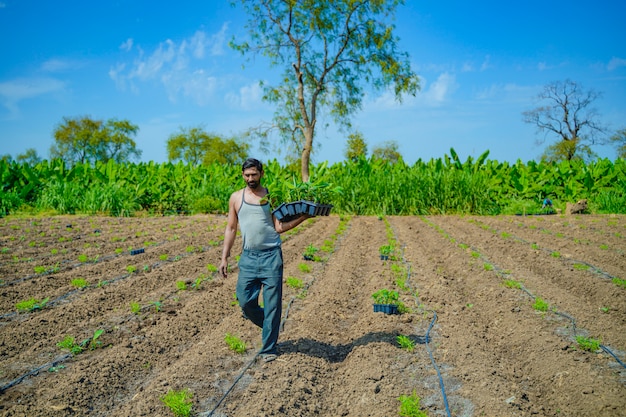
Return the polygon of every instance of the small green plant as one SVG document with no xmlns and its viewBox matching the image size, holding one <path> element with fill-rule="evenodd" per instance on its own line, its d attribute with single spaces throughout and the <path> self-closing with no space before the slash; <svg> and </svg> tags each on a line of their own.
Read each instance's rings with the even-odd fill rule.
<svg viewBox="0 0 626 417">
<path fill-rule="evenodd" d="M 393 246 L 388 244 L 389 245 L 383 245 L 379 247 L 379 254 L 383 256 L 391 256 L 394 250 Z"/>
<path fill-rule="evenodd" d="M 312 269 L 311 270 L 311 266 L 305 263 L 300 263 L 298 266 L 299 270 L 304 273 L 310 273 Z"/>
<path fill-rule="evenodd" d="M 399 296 L 398 292 L 396 291 L 385 289 L 381 289 L 372 294 L 372 296 L 376 304 L 398 304 Z"/>
<path fill-rule="evenodd" d="M 576 263 L 573 265 L 574 269 L 579 270 L 589 270 L 590 268 L 590 266 L 586 264 Z"/>
<path fill-rule="evenodd" d="M 505 280 L 504 281 L 504 285 L 509 288 L 517 289 L 521 289 L 522 285 L 521 283 L 515 280 L 509 279 Z"/>
<path fill-rule="evenodd" d="M 40 300 L 33 298 L 19 302 L 15 304 L 16 309 L 21 312 L 27 312 L 44 309 L 46 305 L 50 298 L 45 298 L 44 300 Z"/>
<path fill-rule="evenodd" d="M 206 267 L 208 272 L 212 274 L 217 273 L 218 271 L 218 267 L 213 264 L 208 264 Z"/>
<path fill-rule="evenodd" d="M 403 335 L 398 335 L 396 339 L 397 342 L 401 348 L 411 352 L 415 349 L 415 343 L 412 339 L 407 336 Z"/>
<path fill-rule="evenodd" d="M 604 244 L 602 244 L 599 246 L 601 250 L 607 250 L 609 249 L 608 245 Z"/>
<path fill-rule="evenodd" d="M 89 260 L 88 259 L 87 255 L 83 254 L 80 254 L 78 257 L 79 262 L 84 263 L 85 263 Z"/>
<path fill-rule="evenodd" d="M 580 336 L 576 336 L 576 341 L 578 345 L 581 349 L 586 351 L 595 352 L 599 350 L 600 348 L 600 344 L 601 344 L 600 340 L 588 337 L 582 336 L 578 335 Z"/>
<path fill-rule="evenodd" d="M 238 305 L 238 299 L 236 293 L 233 293 L 233 300 L 231 302 L 231 306 L 235 306 Z"/>
<path fill-rule="evenodd" d="M 247 348 L 246 344 L 240 338 L 229 333 L 227 333 L 225 337 L 225 340 L 227 344 L 230 349 L 237 353 L 242 354 L 246 352 Z"/>
<path fill-rule="evenodd" d="M 116 252 L 114 253 L 118 255 L 122 253 L 123 253 L 124 249 L 122 248 L 116 248 L 114 252 Z"/>
<path fill-rule="evenodd" d="M 626 289 L 626 279 L 621 279 L 617 277 L 614 277 L 612 280 L 613 284 L 614 284 L 622 288 Z"/>
<path fill-rule="evenodd" d="M 476 258 L 480 258 L 480 253 L 475 251 L 472 251 L 471 254 L 472 257 L 478 259 Z"/>
<path fill-rule="evenodd" d="M 163 254 L 159 256 L 159 259 L 162 261 L 166 261 L 168 260 L 168 256 L 167 254 Z"/>
<path fill-rule="evenodd" d="M 180 417 L 187 417 L 191 415 L 193 404 L 192 400 L 193 394 L 187 389 L 178 391 L 171 390 L 159 399 L 172 411 L 175 416 Z"/>
<path fill-rule="evenodd" d="M 558 251 L 553 251 L 551 254 L 552 257 L 556 258 L 560 258 L 561 256 L 560 252 Z"/>
<path fill-rule="evenodd" d="M 88 283 L 87 282 L 84 278 L 77 278 L 71 280 L 71 285 L 76 288 L 83 288 L 87 287 Z"/>
<path fill-rule="evenodd" d="M 57 347 L 58 347 L 63 350 L 68 350 L 71 354 L 76 355 L 82 352 L 85 349 L 79 344 L 75 343 L 75 339 L 73 336 L 67 335 L 62 341 L 57 343 Z"/>
<path fill-rule="evenodd" d="M 495 268 L 494 267 L 492 264 L 488 263 L 484 263 L 484 265 L 483 266 L 485 271 L 491 271 Z"/>
<path fill-rule="evenodd" d="M 142 269 L 144 273 L 146 273 L 150 271 L 150 266 L 148 265 L 144 265 Z"/>
<path fill-rule="evenodd" d="M 130 309 L 133 314 L 139 314 L 139 313 L 141 310 L 141 306 L 139 302 L 133 301 L 130 304 Z"/>
<path fill-rule="evenodd" d="M 610 307 L 600 307 L 599 310 L 606 314 L 608 314 L 610 310 Z"/>
<path fill-rule="evenodd" d="M 537 297 L 534 302 L 533 307 L 536 311 L 544 312 L 548 311 L 549 307 L 549 305 L 546 301 L 539 297 Z"/>
<path fill-rule="evenodd" d="M 156 312 L 160 312 L 162 308 L 162 304 L 161 301 L 154 301 L 150 303 L 153 305 L 154 305 L 155 309 Z"/>
<path fill-rule="evenodd" d="M 286 285 L 291 288 L 296 289 L 300 289 L 304 287 L 303 281 L 296 277 L 290 276 L 286 278 Z"/>
<path fill-rule="evenodd" d="M 129 274 L 133 274 L 136 270 L 137 269 L 136 266 L 130 265 L 129 264 L 126 268 L 126 270 Z"/>
<path fill-rule="evenodd" d="M 303 255 L 305 260 L 319 261 L 321 258 L 315 254 L 320 250 L 316 247 L 311 244 L 309 244 L 305 249 L 304 253 Z"/>
<path fill-rule="evenodd" d="M 185 281 L 177 281 L 176 284 L 176 286 L 179 291 L 183 291 L 187 289 L 187 285 Z"/>
<path fill-rule="evenodd" d="M 202 274 L 200 277 L 196 278 L 193 284 L 192 283 L 192 288 L 199 290 L 201 287 L 204 277 Z"/>
<path fill-rule="evenodd" d="M 540 249 L 538 244 L 534 243 L 531 245 L 532 249 L 537 250 L 539 250 Z"/>
<path fill-rule="evenodd" d="M 420 403 L 421 399 L 417 396 L 417 392 L 415 391 L 410 395 L 401 395 L 398 399 L 400 402 L 399 416 L 404 417 L 428 417 L 426 413 L 421 410 Z"/>
</svg>

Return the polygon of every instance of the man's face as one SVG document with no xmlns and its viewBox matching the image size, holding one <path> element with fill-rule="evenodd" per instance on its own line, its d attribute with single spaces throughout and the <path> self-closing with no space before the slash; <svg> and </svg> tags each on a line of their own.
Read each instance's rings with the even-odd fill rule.
<svg viewBox="0 0 626 417">
<path fill-rule="evenodd" d="M 263 172 L 258 170 L 255 166 L 244 170 L 242 175 L 247 185 L 250 189 L 257 189 L 260 185 L 261 179 L 263 175 Z"/>
</svg>

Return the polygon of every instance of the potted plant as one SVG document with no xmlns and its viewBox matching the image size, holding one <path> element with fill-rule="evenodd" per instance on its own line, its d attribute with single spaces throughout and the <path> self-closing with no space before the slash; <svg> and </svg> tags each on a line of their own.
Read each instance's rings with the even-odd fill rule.
<svg viewBox="0 0 626 417">
<path fill-rule="evenodd" d="M 303 256 L 304 260 L 315 261 L 318 259 L 315 254 L 319 249 L 314 246 L 311 244 L 306 247 L 306 248 Z"/>
<path fill-rule="evenodd" d="M 374 299 L 374 303 L 373 307 L 375 312 L 382 312 L 386 314 L 398 314 L 399 295 L 397 291 L 390 290 L 386 289 L 381 289 L 372 294 L 372 298 Z"/>
<path fill-rule="evenodd" d="M 393 252 L 393 246 L 391 245 L 383 245 L 379 247 L 380 259 L 383 260 L 388 260 L 391 255 Z"/>
</svg>

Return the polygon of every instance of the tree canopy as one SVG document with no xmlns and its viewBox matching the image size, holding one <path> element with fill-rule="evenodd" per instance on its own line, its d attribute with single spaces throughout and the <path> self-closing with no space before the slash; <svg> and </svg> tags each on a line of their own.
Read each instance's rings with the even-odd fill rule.
<svg viewBox="0 0 626 417">
<path fill-rule="evenodd" d="M 617 150 L 618 158 L 626 159 L 626 128 L 618 130 L 612 137 L 611 135 L 610 141 L 616 146 Z"/>
<path fill-rule="evenodd" d="M 390 163 L 396 163 L 402 160 L 402 156 L 399 151 L 399 146 L 397 142 L 393 140 L 389 140 L 380 145 L 373 148 L 372 153 L 372 159 L 380 159 L 386 161 Z"/>
<path fill-rule="evenodd" d="M 355 161 L 361 158 L 367 158 L 368 149 L 367 148 L 367 144 L 363 135 L 361 132 L 354 132 L 349 135 L 347 140 L 345 154 L 346 159 L 353 161 Z"/>
<path fill-rule="evenodd" d="M 194 127 L 190 128 L 180 128 L 179 131 L 171 135 L 167 141 L 167 147 L 168 159 L 171 161 L 182 161 L 194 165 L 202 164 L 207 165 L 214 162 L 237 165 L 242 163 L 247 156 L 249 145 L 235 138 L 225 138 L 219 135 L 208 133 L 201 127 Z"/>
<path fill-rule="evenodd" d="M 404 4 L 404 0 L 239 0 L 248 15 L 247 29 L 250 37 L 248 42 L 230 44 L 244 54 L 265 55 L 272 65 L 283 67 L 283 73 L 277 85 L 264 85 L 264 100 L 277 104 L 273 124 L 267 129 L 256 129 L 265 139 L 272 128 L 277 128 L 283 141 L 293 141 L 301 155 L 301 172 L 303 181 L 308 181 L 310 160 L 319 112 L 325 109 L 339 126 L 349 127 L 351 115 L 360 109 L 366 87 L 381 90 L 390 87 L 399 101 L 405 93 L 415 94 L 419 88 L 419 79 L 411 69 L 407 53 L 400 51 L 392 22 L 398 6 Z"/>
<path fill-rule="evenodd" d="M 117 162 L 127 162 L 134 158 L 139 158 L 142 151 L 136 148 L 136 143 L 132 138 L 138 132 L 138 126 L 132 124 L 127 120 L 110 119 L 105 122 L 101 120 L 95 120 L 88 116 L 71 118 L 65 117 L 62 122 L 55 129 L 53 133 L 55 142 L 50 149 L 50 157 L 63 159 L 67 163 L 71 165 L 78 163 L 94 163 L 98 161 L 106 162 L 110 160 Z"/>
<path fill-rule="evenodd" d="M 549 161 L 570 160 L 579 159 L 588 160 L 594 156 L 591 146 L 602 143 L 607 130 L 600 124 L 599 117 L 592 105 L 602 95 L 592 90 L 585 90 L 580 84 L 570 80 L 548 83 L 537 96 L 537 100 L 543 104 L 534 109 L 523 112 L 524 122 L 536 125 L 539 133 L 544 133 L 543 138 L 539 139 L 539 143 L 543 143 L 548 137 L 556 137 L 557 142 L 546 149 L 542 158 Z"/>
</svg>

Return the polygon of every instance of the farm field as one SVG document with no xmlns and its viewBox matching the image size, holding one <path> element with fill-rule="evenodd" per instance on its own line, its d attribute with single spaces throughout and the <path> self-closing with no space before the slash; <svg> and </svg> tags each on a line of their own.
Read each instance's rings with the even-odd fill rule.
<svg viewBox="0 0 626 417">
<path fill-rule="evenodd" d="M 534 216 L 390 216 L 316 217 L 282 237 L 286 277 L 301 278 L 305 288 L 284 287 L 284 319 L 277 361 L 266 363 L 254 360 L 260 344 L 260 330 L 243 318 L 234 298 L 237 271 L 234 257 L 242 247 L 238 238 L 231 259 L 233 270 L 227 279 L 216 277 L 212 269 L 219 264 L 226 217 L 219 215 L 126 218 L 69 216 L 0 219 L 0 416 L 173 416 L 160 399 L 170 390 L 189 390 L 193 395 L 193 416 L 397 416 L 401 396 L 415 393 L 428 416 L 625 416 L 626 400 L 626 215 Z M 383 288 L 398 290 L 402 301 L 411 311 L 397 316 L 372 312 L 372 293 Z M 68 336 L 94 342 L 74 355 L 56 345 Z M 575 335 L 601 340 L 602 349 L 587 352 L 576 343 Z M 238 355 L 224 342 L 227 334 L 238 336 L 249 348 Z M 391 242 L 395 244 L 395 260 L 381 261 L 378 248 Z M 416 342 L 414 351 L 402 349 L 396 336 L 405 335 Z M 34 299 L 42 307 L 18 311 L 15 304 Z M 302 259 L 309 245 L 319 248 L 317 261 Z M 546 311 L 537 310 L 538 300 L 545 302 Z"/>
</svg>

